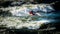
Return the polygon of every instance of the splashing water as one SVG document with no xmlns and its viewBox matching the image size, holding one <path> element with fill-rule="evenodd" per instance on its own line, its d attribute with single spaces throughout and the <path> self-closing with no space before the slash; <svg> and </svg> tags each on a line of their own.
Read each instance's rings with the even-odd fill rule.
<svg viewBox="0 0 60 34">
<path fill-rule="evenodd" d="M 46 12 L 50 12 L 54 10 L 50 5 L 47 5 L 47 4 L 41 4 L 39 5 L 38 3 L 37 5 L 30 4 L 30 5 L 22 5 L 22 6 L 8 7 L 8 8 L 6 8 L 4 10 L 6 9 L 6 10 L 9 10 L 12 13 L 13 16 L 12 17 L 5 17 L 2 22 L 0 22 L 0 25 L 4 25 L 5 27 L 13 29 L 12 28 L 21 29 L 21 28 L 25 27 L 29 29 L 39 29 L 41 25 L 41 24 L 48 23 L 51 21 L 50 19 L 48 20 L 48 19 L 46 19 L 47 16 L 46 16 L 47 15 Z M 33 10 L 35 12 L 36 15 L 31 16 L 29 13 L 29 11 L 32 11 Z M 45 12 L 45 13 L 41 13 L 40 11 Z M 36 12 L 39 11 L 39 13 Z M 46 14 L 46 15 L 43 14 Z M 14 16 L 16 16 L 14 17 Z M 45 17 L 44 17 L 45 16 Z M 44 18 L 43 17 L 44 17 Z M 45 19 L 44 18 L 45 18 Z"/>
</svg>

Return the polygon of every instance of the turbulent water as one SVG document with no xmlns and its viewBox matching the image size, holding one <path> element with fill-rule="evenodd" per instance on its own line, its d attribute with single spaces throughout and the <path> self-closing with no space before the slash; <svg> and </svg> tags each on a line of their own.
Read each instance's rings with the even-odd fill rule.
<svg viewBox="0 0 60 34">
<path fill-rule="evenodd" d="M 12 16 L 8 17 L 1 17 L 0 20 L 0 25 L 3 25 L 3 27 L 11 28 L 12 30 L 12 28 L 19 29 L 26 27 L 26 28 L 31 29 L 39 29 L 42 24 L 51 23 L 49 22 L 54 22 L 54 20 L 55 22 L 54 17 L 56 15 L 51 12 L 54 11 L 53 7 L 48 4 L 39 4 L 35 5 L 31 4 L 27 5 L 28 4 L 25 4 L 21 6 L 8 7 L 6 8 L 0 8 L 1 9 L 4 11 L 5 11 L 9 10 L 12 14 Z M 32 11 L 34 11 L 36 15 L 30 15 L 29 12 L 30 11 L 34 10 Z M 38 11 L 40 12 L 37 12 Z M 51 13 L 48 13 L 49 12 Z"/>
</svg>

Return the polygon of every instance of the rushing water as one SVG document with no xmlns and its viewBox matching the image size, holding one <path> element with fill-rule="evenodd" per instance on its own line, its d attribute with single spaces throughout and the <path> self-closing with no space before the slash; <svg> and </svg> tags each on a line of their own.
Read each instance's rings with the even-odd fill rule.
<svg viewBox="0 0 60 34">
<path fill-rule="evenodd" d="M 25 5 L 12 7 L 2 8 L 0 8 L 4 10 L 3 11 L 9 10 L 12 14 L 12 16 L 8 17 L 2 17 L 0 18 L 2 21 L 3 22 L 0 21 L 0 25 L 3 25 L 3 27 L 11 28 L 12 29 L 13 28 L 20 29 L 24 27 L 28 28 L 29 29 L 39 29 L 41 25 L 45 23 L 45 24 L 48 23 L 55 22 L 54 18 L 56 15 L 57 14 L 51 12 L 54 11 L 53 7 L 48 4 L 39 4 L 35 5 L 31 4 L 29 5 Z M 34 10 L 32 11 L 34 11 L 36 15 L 30 15 L 29 12 L 30 11 Z M 38 11 L 40 12 L 37 12 Z M 48 13 L 49 12 L 51 13 Z"/>
</svg>

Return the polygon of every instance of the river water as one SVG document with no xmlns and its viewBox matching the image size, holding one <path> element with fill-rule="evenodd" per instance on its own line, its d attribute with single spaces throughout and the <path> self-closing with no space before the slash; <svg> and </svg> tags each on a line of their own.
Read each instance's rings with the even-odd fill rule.
<svg viewBox="0 0 60 34">
<path fill-rule="evenodd" d="M 54 12 L 50 5 L 41 4 L 41 5 L 40 4 L 38 8 L 41 7 L 42 9 L 40 11 L 43 11 L 37 14 L 37 15 L 34 15 L 32 16 L 28 14 L 28 12 L 30 10 L 26 11 L 25 13 L 24 10 L 22 11 L 22 10 L 20 10 L 21 8 L 19 9 L 19 8 L 15 9 L 16 7 L 12 7 L 13 8 L 13 10 L 9 9 L 13 16 L 6 16 L 6 17 L 2 17 L 0 18 L 0 24 L 2 26 L 3 25 L 3 27 L 6 27 L 12 29 L 13 28 L 13 29 L 15 28 L 15 29 L 21 29 L 21 28 L 24 28 L 25 27 L 29 29 L 39 29 L 42 24 L 52 23 L 52 22 L 54 23 L 59 21 L 60 14 L 59 16 L 60 12 L 58 11 L 58 12 L 54 10 Z M 33 9 L 33 11 L 37 11 L 38 9 L 33 9 L 34 7 L 32 8 Z M 48 6 L 48 9 L 43 7 L 47 7 Z M 33 4 L 32 6 L 34 6 Z M 35 6 L 37 6 L 36 4 Z M 29 7 L 28 5 L 27 7 Z M 7 8 L 6 9 L 7 10 Z M 5 10 L 3 9 L 5 11 Z M 20 13 L 18 14 L 18 13 Z M 10 8 L 10 7 L 9 7 Z M 36 7 L 35 7 L 36 8 Z M 22 8 L 23 9 L 23 8 Z M 31 10 L 31 9 L 30 9 Z M 51 11 L 52 10 L 52 11 Z M 51 12 L 50 12 L 51 11 Z M 53 11 L 53 12 L 52 11 Z M 56 12 L 57 12 L 57 13 Z M 23 14 L 23 15 L 22 14 Z M 39 14 L 39 15 L 38 15 Z"/>
</svg>

